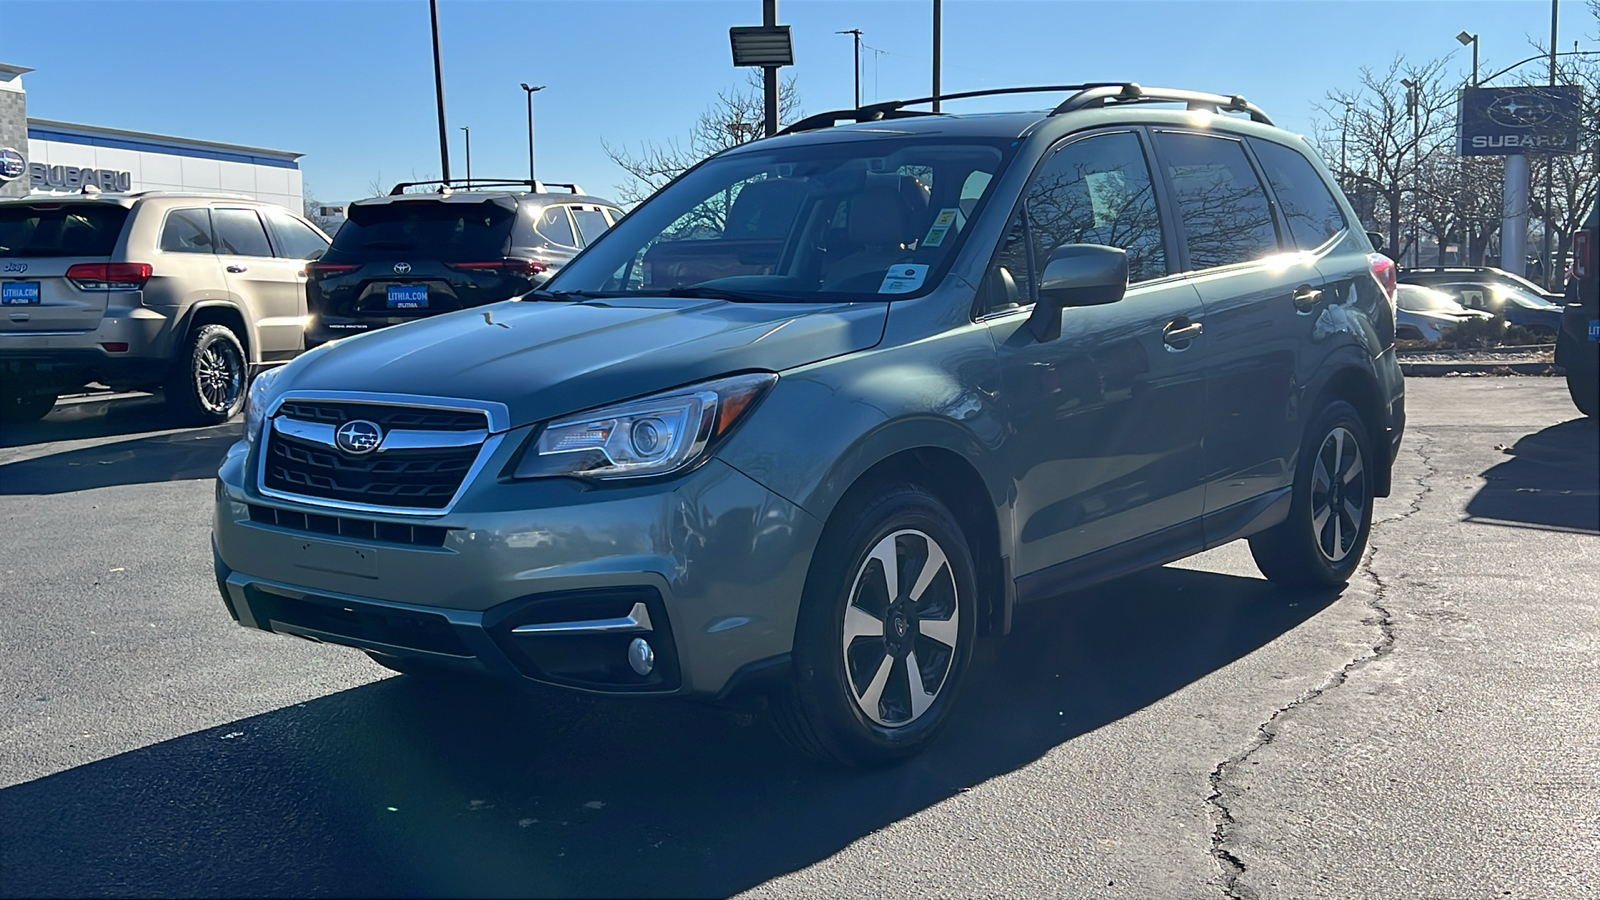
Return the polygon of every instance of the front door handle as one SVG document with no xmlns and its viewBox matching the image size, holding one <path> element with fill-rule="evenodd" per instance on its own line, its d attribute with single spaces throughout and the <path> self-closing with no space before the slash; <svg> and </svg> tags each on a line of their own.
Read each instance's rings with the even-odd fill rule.
<svg viewBox="0 0 1600 900">
<path fill-rule="evenodd" d="M 1307 284 L 1295 288 L 1291 299 L 1296 309 L 1302 312 L 1308 312 L 1319 300 L 1322 291 Z"/>
<path fill-rule="evenodd" d="M 1202 323 L 1179 318 L 1170 323 L 1163 331 L 1163 339 L 1170 350 L 1179 351 L 1187 349 L 1192 341 L 1202 333 L 1203 329 Z"/>
<path fill-rule="evenodd" d="M 247 267 L 240 265 L 229 265 L 226 268 L 226 272 L 235 274 L 247 272 Z"/>
</svg>

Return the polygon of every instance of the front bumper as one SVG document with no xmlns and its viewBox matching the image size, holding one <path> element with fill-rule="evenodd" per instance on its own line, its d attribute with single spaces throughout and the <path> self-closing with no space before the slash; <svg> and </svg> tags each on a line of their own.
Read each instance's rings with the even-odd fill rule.
<svg viewBox="0 0 1600 900">
<path fill-rule="evenodd" d="M 565 480 L 508 483 L 495 477 L 522 441 L 520 430 L 514 432 L 447 514 L 423 518 L 348 512 L 263 497 L 255 488 L 245 444 L 236 445 L 218 473 L 213 536 L 218 583 L 230 612 L 240 624 L 512 680 L 531 680 L 601 693 L 722 695 L 742 670 L 754 670 L 790 652 L 804 579 L 823 523 L 716 459 L 682 478 L 652 484 L 596 488 Z M 651 641 L 658 665 L 647 677 L 628 667 L 626 653 L 634 637 Z M 567 629 L 547 626 L 617 624 L 643 603 L 647 614 L 633 617 L 649 627 Z"/>
</svg>

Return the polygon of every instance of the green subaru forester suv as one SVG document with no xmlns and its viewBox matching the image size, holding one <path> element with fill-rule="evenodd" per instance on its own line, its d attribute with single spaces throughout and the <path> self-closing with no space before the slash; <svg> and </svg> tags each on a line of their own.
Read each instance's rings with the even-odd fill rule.
<svg viewBox="0 0 1600 900">
<path fill-rule="evenodd" d="M 1403 431 L 1403 385 L 1394 354 L 1394 276 L 1313 151 L 1239 96 L 1105 84 L 1026 89 L 1067 95 L 1051 111 L 961 116 L 914 111 L 916 100 L 819 115 L 705 161 L 638 206 L 538 292 L 328 344 L 254 381 L 244 431 L 218 472 L 214 530 L 215 568 L 225 604 L 240 625 L 363 649 L 382 665 L 422 678 L 464 672 L 598 693 L 733 700 L 766 696 L 778 728 L 801 750 L 853 765 L 901 759 L 928 743 L 951 713 L 978 639 L 1010 631 L 1013 608 L 1246 537 L 1263 574 L 1284 586 L 1338 586 L 1358 564 Z"/>
</svg>

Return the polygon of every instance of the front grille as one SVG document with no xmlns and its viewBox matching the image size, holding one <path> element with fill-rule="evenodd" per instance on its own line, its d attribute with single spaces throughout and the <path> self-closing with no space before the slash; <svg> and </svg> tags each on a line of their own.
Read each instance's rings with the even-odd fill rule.
<svg viewBox="0 0 1600 900">
<path fill-rule="evenodd" d="M 278 409 L 277 414 L 302 421 L 335 425 L 354 420 L 365 420 L 377 423 L 385 432 L 397 429 L 443 431 L 464 431 L 487 430 L 488 422 L 485 413 L 363 403 L 294 400 L 283 403 Z"/>
<path fill-rule="evenodd" d="M 444 509 L 455 495 L 479 453 L 480 446 L 392 450 L 361 456 L 347 455 L 319 442 L 290 437 L 273 429 L 267 442 L 262 485 L 271 490 L 329 500 L 382 506 L 423 509 Z"/>
<path fill-rule="evenodd" d="M 249 510 L 251 520 L 258 523 L 304 532 L 354 538 L 378 542 L 432 548 L 441 548 L 449 531 L 445 527 L 394 523 L 294 511 L 259 505 L 251 504 Z"/>
<path fill-rule="evenodd" d="M 250 585 L 244 589 L 256 622 L 309 629 L 330 635 L 464 657 L 473 655 L 446 618 L 436 614 L 415 612 L 377 605 L 312 596 L 302 599 L 285 596 Z"/>
</svg>

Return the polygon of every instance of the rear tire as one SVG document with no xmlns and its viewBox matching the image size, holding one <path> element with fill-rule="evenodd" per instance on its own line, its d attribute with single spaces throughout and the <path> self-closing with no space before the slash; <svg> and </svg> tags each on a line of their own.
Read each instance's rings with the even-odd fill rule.
<svg viewBox="0 0 1600 900">
<path fill-rule="evenodd" d="M 1570 396 L 1577 409 L 1587 417 L 1592 419 L 1600 417 L 1600 370 L 1590 368 L 1568 367 L 1565 376 Z"/>
<path fill-rule="evenodd" d="M 912 756 L 933 739 L 952 708 L 970 658 L 976 631 L 976 581 L 969 547 L 957 522 L 938 499 L 919 487 L 905 484 L 883 488 L 866 502 L 840 509 L 814 555 L 798 620 L 792 683 L 773 698 L 774 719 L 780 733 L 797 750 L 823 761 L 857 767 L 880 766 Z"/>
<path fill-rule="evenodd" d="M 1339 399 L 1324 407 L 1305 434 L 1296 470 L 1289 516 L 1283 523 L 1249 538 L 1251 553 L 1262 573 L 1275 584 L 1296 588 L 1341 586 L 1349 580 L 1361 560 L 1370 532 L 1377 461 L 1371 440 L 1354 406 Z"/>
<path fill-rule="evenodd" d="M 15 391 L 9 390 L 0 393 L 0 423 L 9 424 L 23 424 L 37 421 L 49 413 L 58 399 L 56 392 L 35 392 Z"/>
<path fill-rule="evenodd" d="M 221 424 L 242 410 L 248 381 L 248 362 L 237 335 L 224 325 L 210 324 L 197 328 L 190 336 L 165 387 L 166 400 L 175 413 L 188 422 L 206 425 Z"/>
</svg>

